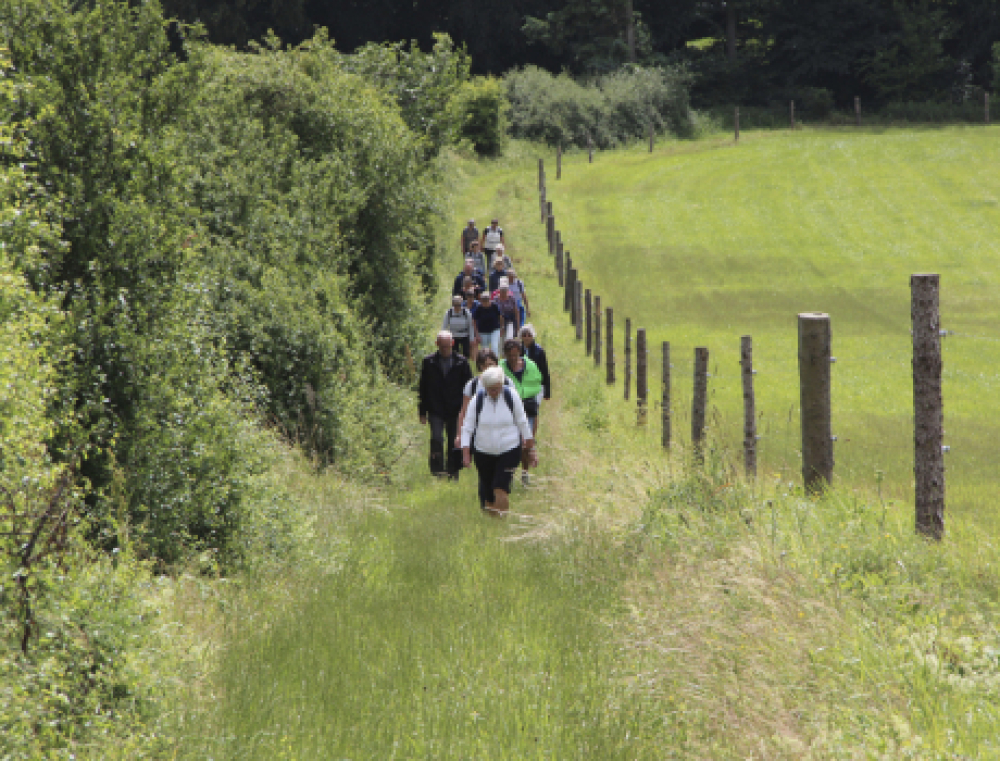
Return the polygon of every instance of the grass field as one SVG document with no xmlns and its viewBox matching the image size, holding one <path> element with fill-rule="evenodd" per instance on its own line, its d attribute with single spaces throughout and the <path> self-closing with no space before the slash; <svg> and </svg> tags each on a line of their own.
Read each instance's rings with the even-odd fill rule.
<svg viewBox="0 0 1000 761">
<path fill-rule="evenodd" d="M 670 340 L 674 367 L 676 431 L 687 435 L 694 346 L 710 348 L 710 400 L 722 417 L 715 435 L 735 444 L 742 434 L 739 337 L 753 336 L 762 470 L 798 482 L 797 312 L 816 311 L 830 313 L 833 335 L 833 421 L 838 482 L 874 487 L 877 471 L 885 472 L 884 489 L 895 498 L 912 498 L 912 419 L 909 275 L 920 271 L 941 273 L 944 344 L 944 386 L 949 510 L 992 521 L 994 499 L 1000 480 L 994 450 L 1000 426 L 1000 322 L 1000 129 L 972 127 L 873 131 L 851 129 L 745 133 L 738 147 L 729 139 L 667 144 L 651 155 L 641 150 L 600 154 L 590 166 L 584 153 L 565 157 L 562 181 L 555 181 L 554 157 L 548 159 L 548 191 L 563 238 L 585 285 L 615 309 L 620 363 L 625 318 L 648 330 L 653 392 L 658 391 L 660 342 Z M 534 167 L 527 160 L 514 171 L 489 177 L 502 192 L 534 193 Z"/>
<path fill-rule="evenodd" d="M 818 231 L 804 222 L 798 238 L 827 248 L 769 264 L 767 213 L 779 224 L 778 210 L 741 211 L 734 185 L 768 184 L 763 178 L 722 181 L 734 154 L 758 170 L 781 151 L 780 136 L 750 133 L 739 148 L 711 140 L 671 145 L 654 157 L 625 152 L 601 157 L 602 172 L 570 155 L 554 196 L 560 225 L 588 283 L 607 282 L 602 295 L 675 348 L 678 399 L 689 393 L 690 347 L 711 346 L 720 443 L 701 468 L 689 467 L 683 443 L 669 456 L 660 450 L 656 428 L 636 431 L 633 410 L 592 366 L 568 326 L 537 218 L 533 152 L 518 145 L 504 161 L 483 163 L 455 156 L 450 165 L 454 215 L 444 240 L 457 272 L 457 232 L 464 218 L 500 216 L 531 296 L 535 322 L 554 369 L 554 401 L 543 409 L 540 438 L 542 464 L 533 488 L 514 490 L 514 516 L 501 523 L 478 514 L 472 473 L 457 486 L 433 483 L 423 465 L 425 430 L 412 426 L 417 445 L 390 486 L 353 490 L 335 476 L 290 469 L 287 485 L 313 506 L 311 561 L 262 574 L 221 595 L 219 612 L 189 619 L 210 645 L 212 668 L 166 724 L 182 758 L 727 759 L 1000 759 L 1000 555 L 987 513 L 994 480 L 984 441 L 950 468 L 950 515 L 947 540 L 936 546 L 914 536 L 910 502 L 878 498 L 873 469 L 886 469 L 904 495 L 908 456 L 908 273 L 933 267 L 967 295 L 944 299 L 949 330 L 946 423 L 951 444 L 959 450 L 959 420 L 987 429 L 990 408 L 958 395 L 963 372 L 991 376 L 987 340 L 975 339 L 979 354 L 953 338 L 989 334 L 987 286 L 959 282 L 961 255 L 925 263 L 897 242 L 889 264 L 870 262 L 841 278 L 853 244 L 831 240 L 839 223 L 879 225 L 856 195 L 876 192 L 865 184 L 839 195 L 847 211 Z M 795 312 L 830 310 L 837 349 L 837 431 L 842 439 L 840 480 L 874 488 L 838 489 L 815 501 L 796 491 Z M 736 358 L 742 332 L 753 333 L 770 470 L 756 485 L 742 482 L 724 440 L 738 430 Z M 947 131 L 882 135 L 830 132 L 787 136 L 804 156 L 870 150 L 879 139 L 924 141 L 923 154 L 974 133 Z M 710 221 L 694 219 L 717 198 L 747 230 L 756 229 L 757 267 L 725 265 L 743 256 L 735 229 L 720 227 L 715 245 Z M 700 250 L 689 267 L 667 253 L 665 241 L 642 249 L 651 230 Z M 968 212 L 983 229 L 978 277 L 992 283 L 986 252 L 990 211 Z M 685 222 L 661 227 L 660 197 Z M 844 468 L 844 460 L 882 449 L 886 456 Z M 647 177 L 646 192 L 636 192 L 625 176 Z M 939 237 L 942 249 L 966 233 Z M 916 239 L 901 221 L 898 235 Z M 616 177 L 615 190 L 597 192 Z"/>
</svg>

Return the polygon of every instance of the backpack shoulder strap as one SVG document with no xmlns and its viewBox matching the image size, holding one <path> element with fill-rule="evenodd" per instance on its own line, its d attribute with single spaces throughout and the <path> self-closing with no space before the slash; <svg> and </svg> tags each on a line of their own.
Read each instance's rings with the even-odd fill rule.
<svg viewBox="0 0 1000 761">
<path fill-rule="evenodd" d="M 485 401 L 485 393 L 484 389 L 478 388 L 478 380 L 477 378 L 476 405 L 476 418 L 477 426 Z"/>
<path fill-rule="evenodd" d="M 512 415 L 514 415 L 514 404 L 512 396 L 512 392 L 510 388 L 506 385 L 504 385 L 503 390 L 504 397 L 507 405 Z"/>
</svg>

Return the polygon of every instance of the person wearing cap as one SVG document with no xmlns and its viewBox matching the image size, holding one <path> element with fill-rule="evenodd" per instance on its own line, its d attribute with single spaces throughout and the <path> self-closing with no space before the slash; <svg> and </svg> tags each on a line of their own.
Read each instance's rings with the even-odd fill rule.
<svg viewBox="0 0 1000 761">
<path fill-rule="evenodd" d="M 478 229 L 476 228 L 474 219 L 468 219 L 467 227 L 462 230 L 460 242 L 463 258 L 467 256 L 471 250 L 471 244 L 473 240 L 478 242 L 480 235 Z"/>
<path fill-rule="evenodd" d="M 506 277 L 501 277 L 498 282 L 498 289 L 492 296 L 493 301 L 499 309 L 504 321 L 504 339 L 510 339 L 517 335 L 520 327 L 520 317 L 517 302 L 509 287 L 509 282 Z"/>
<path fill-rule="evenodd" d="M 523 356 L 534 363 L 540 372 L 542 379 L 542 391 L 536 397 L 537 406 L 540 411 L 542 400 L 551 400 L 551 382 L 546 352 L 536 341 L 536 332 L 534 326 L 529 323 L 521 326 L 520 335 L 523 351 Z M 537 436 L 538 418 L 537 412 L 532 421 L 533 430 Z"/>
<path fill-rule="evenodd" d="M 442 324 L 442 330 L 450 332 L 454 339 L 454 347 L 457 352 L 467 358 L 470 358 L 470 344 L 473 332 L 473 317 L 471 313 L 464 305 L 464 298 L 460 295 L 454 295 L 452 299 L 452 307 L 445 312 Z"/>
<path fill-rule="evenodd" d="M 491 225 L 484 230 L 482 236 L 481 245 L 486 255 L 491 261 L 499 245 L 503 244 L 503 230 L 499 226 L 497 217 L 491 220 Z"/>
<path fill-rule="evenodd" d="M 503 263 L 505 271 L 514 267 L 513 260 L 507 253 L 505 244 L 501 243 L 497 247 L 494 253 L 494 258 L 500 258 Z"/>
<path fill-rule="evenodd" d="M 507 270 L 506 275 L 508 279 L 511 291 L 516 299 L 518 306 L 520 318 L 520 324 L 523 325 L 528 317 L 530 317 L 530 306 L 527 299 L 525 286 L 523 281 L 519 279 L 515 270 L 511 268 Z"/>
<path fill-rule="evenodd" d="M 500 338 L 504 323 L 499 308 L 491 301 L 491 294 L 487 289 L 479 294 L 479 306 L 473 316 L 473 324 L 476 349 L 491 349 L 494 353 L 498 353 L 500 348 Z"/>
<path fill-rule="evenodd" d="M 514 470 L 526 459 L 537 466 L 537 455 L 534 451 L 534 441 L 529 423 L 519 396 L 504 385 L 504 372 L 498 367 L 490 367 L 480 376 L 481 387 L 468 406 L 461 430 L 460 438 L 463 466 L 470 466 L 474 457 L 479 479 L 479 497 L 481 509 L 499 516 L 507 515 Z"/>
<path fill-rule="evenodd" d="M 454 281 L 452 295 L 462 295 L 464 291 L 466 278 L 471 278 L 474 284 L 481 289 L 486 287 L 486 283 L 480 274 L 475 271 L 473 258 L 466 258 L 463 269 L 456 277 Z"/>
<path fill-rule="evenodd" d="M 436 476 L 448 475 L 451 479 L 457 479 L 461 469 L 461 452 L 450 447 L 447 461 L 445 457 L 445 436 L 450 444 L 456 436 L 458 416 L 462 407 L 464 386 L 473 376 L 466 358 L 453 351 L 453 336 L 449 331 L 443 330 L 436 337 L 437 351 L 423 358 L 418 387 L 418 412 L 421 425 L 429 422 L 431 434 L 429 464 L 431 473 Z"/>
<path fill-rule="evenodd" d="M 466 253 L 466 258 L 472 260 L 474 269 L 484 281 L 488 273 L 488 267 L 487 260 L 480 248 L 480 244 L 478 240 L 473 240 L 470 245 L 470 250 Z"/>
</svg>

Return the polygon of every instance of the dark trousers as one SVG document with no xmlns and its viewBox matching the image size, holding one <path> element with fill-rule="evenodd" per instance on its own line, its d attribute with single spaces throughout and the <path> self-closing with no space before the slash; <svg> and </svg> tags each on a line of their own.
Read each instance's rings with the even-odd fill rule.
<svg viewBox="0 0 1000 761">
<path fill-rule="evenodd" d="M 446 417 L 432 413 L 428 413 L 428 420 L 431 432 L 430 453 L 430 472 L 435 475 L 446 472 L 454 478 L 458 477 L 462 467 L 462 452 L 453 445 L 457 432 L 458 412 Z"/>
<path fill-rule="evenodd" d="M 466 358 L 470 357 L 470 337 L 454 337 L 454 350 Z"/>
<path fill-rule="evenodd" d="M 521 463 L 522 449 L 519 445 L 513 449 L 499 455 L 491 455 L 474 450 L 474 457 L 479 479 L 479 494 L 481 507 L 487 503 L 493 504 L 495 500 L 494 489 L 500 489 L 510 494 L 514 472 Z"/>
</svg>

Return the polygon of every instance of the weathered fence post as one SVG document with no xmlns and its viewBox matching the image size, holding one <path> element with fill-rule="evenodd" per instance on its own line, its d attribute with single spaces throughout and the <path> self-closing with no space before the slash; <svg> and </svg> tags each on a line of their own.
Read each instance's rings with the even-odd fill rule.
<svg viewBox="0 0 1000 761">
<path fill-rule="evenodd" d="M 653 153 L 654 149 L 654 128 L 652 123 L 650 123 L 648 131 L 649 133 L 648 138 L 649 136 L 649 153 Z"/>
<path fill-rule="evenodd" d="M 539 157 L 538 162 L 538 187 L 541 193 L 544 189 L 545 184 L 544 179 L 544 159 Z"/>
<path fill-rule="evenodd" d="M 563 244 L 561 240 L 561 236 L 557 230 L 556 247 L 556 263 L 555 261 L 558 277 L 558 283 L 560 287 L 564 287 L 564 259 Z"/>
<path fill-rule="evenodd" d="M 578 279 L 578 275 L 574 270 L 574 284 L 575 288 L 574 309 L 574 322 L 576 329 L 576 337 L 577 341 L 583 340 L 583 287 L 582 282 Z"/>
<path fill-rule="evenodd" d="M 856 118 L 856 126 L 861 127 L 861 105 L 859 96 L 855 96 L 854 101 L 855 112 Z"/>
<path fill-rule="evenodd" d="M 707 400 L 707 384 L 709 353 L 708 349 L 704 347 L 696 347 L 695 351 L 693 396 L 692 401 L 691 436 L 693 451 L 696 459 L 702 462 Z"/>
<path fill-rule="evenodd" d="M 943 436 L 942 365 L 939 304 L 939 274 L 913 274 L 910 279 L 913 350 L 912 366 L 913 370 L 915 510 L 916 531 L 928 537 L 941 541 L 944 535 L 945 484 Z"/>
<path fill-rule="evenodd" d="M 584 297 L 585 307 L 586 352 L 587 357 L 591 356 L 593 348 L 593 337 L 592 330 L 593 326 L 592 307 L 592 296 L 591 289 L 586 289 Z"/>
<path fill-rule="evenodd" d="M 670 353 L 670 343 L 665 341 L 662 345 L 662 377 L 661 412 L 662 434 L 661 442 L 664 449 L 669 449 L 671 442 L 671 376 Z"/>
<path fill-rule="evenodd" d="M 591 137 L 588 132 L 587 140 L 588 152 L 588 163 L 593 164 L 593 143 Z"/>
<path fill-rule="evenodd" d="M 818 494 L 832 482 L 834 462 L 833 439 L 831 428 L 831 334 L 829 315 L 822 313 L 802 313 L 798 315 L 799 337 L 800 410 L 802 439 L 802 472 L 805 489 L 808 493 Z"/>
<path fill-rule="evenodd" d="M 987 90 L 984 94 L 985 123 L 990 125 L 990 96 Z"/>
<path fill-rule="evenodd" d="M 742 336 L 741 341 L 741 367 L 744 408 L 744 455 L 746 475 L 750 478 L 755 478 L 757 473 L 757 449 L 756 420 L 752 355 L 752 336 Z"/>
<path fill-rule="evenodd" d="M 547 207 L 546 194 L 544 186 L 543 187 L 540 194 L 539 204 L 540 202 L 540 212 L 541 222 L 546 225 L 547 219 Z"/>
<path fill-rule="evenodd" d="M 561 179 L 562 160 L 562 154 L 561 143 L 557 147 L 557 174 L 556 179 L 559 180 Z"/>
<path fill-rule="evenodd" d="M 556 247 L 556 234 L 557 234 L 554 215 L 550 212 L 547 218 L 547 237 L 550 256 L 554 256 Z"/>
<path fill-rule="evenodd" d="M 571 311 L 572 304 L 571 303 L 571 287 L 572 259 L 571 254 L 567 251 L 565 254 L 565 270 L 564 303 L 564 311 Z"/>
<path fill-rule="evenodd" d="M 631 373 L 631 356 L 632 352 L 631 343 L 631 319 L 626 317 L 625 324 L 624 353 L 624 400 L 627 401 L 630 399 Z"/>
<path fill-rule="evenodd" d="M 735 136 L 735 142 L 738 143 L 740 135 L 740 120 L 739 107 L 736 107 L 734 116 Z"/>
<path fill-rule="evenodd" d="M 599 370 L 601 363 L 602 344 L 601 321 L 601 300 L 599 296 L 595 296 L 594 301 L 594 350 L 593 354 L 595 365 Z"/>
<path fill-rule="evenodd" d="M 606 360 L 606 383 L 612 386 L 615 382 L 615 370 L 613 342 L 614 328 L 613 309 L 609 306 L 606 310 L 606 344 L 605 348 Z"/>
<path fill-rule="evenodd" d="M 790 128 L 794 130 L 795 128 L 795 104 L 794 100 L 790 100 Z"/>
<path fill-rule="evenodd" d="M 636 370 L 637 425 L 645 426 L 647 422 L 648 389 L 647 384 L 647 365 L 646 334 L 645 329 L 639 328 L 636 334 L 636 349 L 637 353 Z"/>
</svg>

